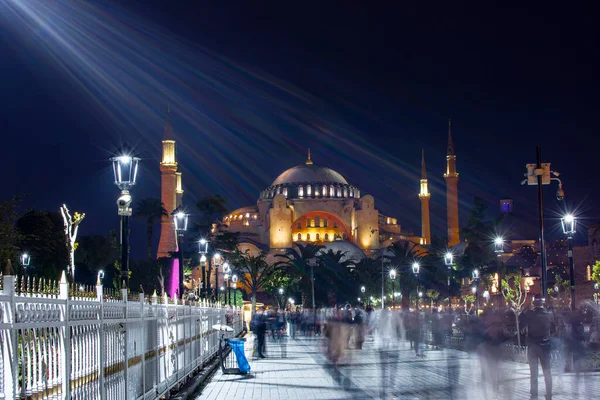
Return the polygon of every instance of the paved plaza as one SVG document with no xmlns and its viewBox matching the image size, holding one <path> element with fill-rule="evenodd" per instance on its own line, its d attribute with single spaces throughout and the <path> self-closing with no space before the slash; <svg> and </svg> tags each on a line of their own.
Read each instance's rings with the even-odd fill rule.
<svg viewBox="0 0 600 400">
<path fill-rule="evenodd" d="M 408 343 L 402 343 L 392 351 L 381 351 L 381 346 L 375 341 L 367 341 L 362 350 L 347 350 L 338 366 L 332 366 L 327 360 L 325 353 L 326 339 L 318 337 L 300 337 L 285 340 L 285 353 L 280 344 L 269 340 L 267 344 L 267 359 L 256 359 L 252 357 L 253 336 L 249 335 L 246 347 L 246 353 L 252 368 L 251 374 L 247 376 L 223 375 L 219 370 L 196 399 L 381 399 L 417 399 L 495 399 L 493 393 L 487 389 L 481 373 L 487 370 L 476 355 L 459 351 L 426 349 L 424 358 L 417 358 Z M 600 373 L 574 374 L 560 374 L 555 370 L 553 400 L 596 398 L 600 392 Z M 529 399 L 529 365 L 511 362 L 502 362 L 500 369 L 500 388 L 499 399 Z M 540 371 L 539 384 L 539 395 L 542 400 L 545 394 L 543 378 Z"/>
</svg>

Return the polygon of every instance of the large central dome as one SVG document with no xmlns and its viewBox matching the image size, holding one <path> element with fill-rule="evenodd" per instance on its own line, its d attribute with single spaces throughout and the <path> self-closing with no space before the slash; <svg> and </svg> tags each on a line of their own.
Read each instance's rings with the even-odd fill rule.
<svg viewBox="0 0 600 400">
<path fill-rule="evenodd" d="M 344 177 L 339 173 L 327 167 L 316 166 L 313 164 L 305 164 L 296 166 L 285 171 L 276 178 L 272 185 L 272 186 L 297 183 L 337 183 L 346 185 L 348 183 Z"/>
</svg>

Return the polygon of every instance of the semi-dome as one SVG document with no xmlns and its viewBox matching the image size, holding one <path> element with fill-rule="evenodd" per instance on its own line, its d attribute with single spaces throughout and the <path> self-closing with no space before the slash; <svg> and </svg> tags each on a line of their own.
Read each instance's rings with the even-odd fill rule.
<svg viewBox="0 0 600 400">
<path fill-rule="evenodd" d="M 329 168 L 320 166 L 316 166 L 313 164 L 304 164 L 296 166 L 285 171 L 276 178 L 272 185 L 273 186 L 285 184 L 302 183 L 321 183 L 348 184 L 345 178 L 339 173 Z"/>
</svg>

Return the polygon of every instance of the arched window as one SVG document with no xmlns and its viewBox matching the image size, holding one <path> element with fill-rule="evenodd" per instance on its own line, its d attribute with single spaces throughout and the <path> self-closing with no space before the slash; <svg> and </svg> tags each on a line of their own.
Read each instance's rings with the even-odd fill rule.
<svg viewBox="0 0 600 400">
<path fill-rule="evenodd" d="M 325 218 L 323 221 L 323 225 L 326 229 L 328 226 L 328 219 Z"/>
<path fill-rule="evenodd" d="M 299 241 L 303 240 L 302 239 L 301 233 L 298 233 L 297 236 L 297 240 Z"/>
<path fill-rule="evenodd" d="M 337 197 L 341 197 L 342 195 L 341 188 L 339 187 L 337 187 Z"/>
<path fill-rule="evenodd" d="M 335 187 L 332 185 L 330 185 L 330 190 L 329 195 L 330 197 L 334 197 L 335 195 Z"/>
<path fill-rule="evenodd" d="M 313 226 L 317 227 L 320 227 L 320 218 L 321 217 L 317 216 L 315 218 L 315 225 Z"/>
<path fill-rule="evenodd" d="M 306 226 L 308 229 L 311 225 L 310 226 L 311 222 L 310 219 L 306 219 Z"/>
<path fill-rule="evenodd" d="M 592 277 L 591 274 L 591 265 L 588 264 L 586 270 L 586 280 L 589 281 L 590 281 Z"/>
<path fill-rule="evenodd" d="M 343 197 L 348 197 L 348 189 L 346 188 L 344 188 L 343 193 Z"/>
<path fill-rule="evenodd" d="M 320 236 L 318 232 L 316 235 L 316 241 L 319 241 L 320 240 Z"/>
<path fill-rule="evenodd" d="M 284 188 L 283 190 L 283 194 L 287 199 L 288 193 L 288 188 Z"/>
<path fill-rule="evenodd" d="M 297 229 L 302 229 L 302 225 L 301 221 L 298 221 L 297 224 Z"/>
<path fill-rule="evenodd" d="M 327 185 L 323 185 L 322 190 L 322 194 L 324 197 L 327 196 Z"/>
<path fill-rule="evenodd" d="M 329 241 L 329 237 L 328 233 L 325 233 L 324 237 L 324 241 Z"/>
<path fill-rule="evenodd" d="M 298 195 L 299 197 L 303 197 L 304 195 L 304 188 L 301 184 L 299 187 L 298 185 Z"/>
<path fill-rule="evenodd" d="M 307 233 L 306 238 L 307 241 L 310 241 L 310 233 Z"/>
<path fill-rule="evenodd" d="M 349 197 L 354 197 L 354 193 L 353 189 L 350 189 L 349 192 Z"/>
<path fill-rule="evenodd" d="M 277 187 L 277 189 L 276 193 L 279 194 L 280 194 L 281 188 L 282 187 Z"/>
<path fill-rule="evenodd" d="M 355 196 L 356 198 L 360 198 L 360 192 L 359 190 L 355 190 Z"/>
<path fill-rule="evenodd" d="M 307 196 L 311 196 L 312 194 L 312 189 L 311 185 L 307 185 Z"/>
<path fill-rule="evenodd" d="M 338 228 L 337 223 L 337 221 L 334 221 L 333 224 L 333 228 L 337 229 Z"/>
</svg>

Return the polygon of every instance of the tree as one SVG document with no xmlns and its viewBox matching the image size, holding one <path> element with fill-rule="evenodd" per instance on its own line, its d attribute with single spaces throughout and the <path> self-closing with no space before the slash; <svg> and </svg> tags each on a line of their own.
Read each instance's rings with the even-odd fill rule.
<svg viewBox="0 0 600 400">
<path fill-rule="evenodd" d="M 391 264 L 396 267 L 397 279 L 399 283 L 399 289 L 402 295 L 402 309 L 409 309 L 410 295 L 411 290 L 417 288 L 419 278 L 412 272 L 412 264 L 419 259 L 420 255 L 419 251 L 414 243 L 407 241 L 394 243 L 386 249 L 393 254 L 390 258 Z M 421 263 L 420 275 L 427 272 L 425 263 Z M 381 261 L 379 261 L 378 272 L 379 270 L 379 280 L 381 280 Z"/>
<path fill-rule="evenodd" d="M 155 223 L 160 221 L 163 216 L 167 216 L 168 214 L 164 207 L 164 205 L 159 199 L 153 198 L 146 198 L 138 201 L 134 209 L 134 217 L 141 219 L 146 221 L 147 237 L 146 236 L 147 244 L 147 259 L 153 259 L 152 243 L 153 233 L 153 228 Z"/>
<path fill-rule="evenodd" d="M 64 228 L 66 244 L 68 250 L 69 260 L 69 269 L 68 274 L 71 285 L 75 282 L 75 264 L 74 253 L 77 248 L 77 244 L 76 240 L 79 226 L 82 221 L 85 217 L 86 214 L 75 212 L 72 217 L 66 205 L 63 204 L 60 208 L 64 223 Z"/>
<path fill-rule="evenodd" d="M 19 237 L 19 233 L 15 227 L 15 222 L 19 215 L 19 207 L 21 202 L 22 196 L 15 196 L 10 200 L 0 202 L 0 264 L 5 265 L 8 260 L 16 260 L 17 256 Z"/>
<path fill-rule="evenodd" d="M 77 268 L 78 270 L 78 280 L 81 282 L 88 282 L 91 284 L 95 284 L 97 276 L 98 270 L 105 270 L 113 263 L 117 256 L 115 249 L 112 245 L 110 237 L 99 235 L 91 235 L 89 236 L 81 236 L 79 240 Z"/>
<path fill-rule="evenodd" d="M 434 303 L 438 298 L 440 295 L 441 294 L 437 291 L 433 289 L 428 289 L 426 293 L 425 294 L 428 299 L 430 299 L 430 305 L 433 310 L 434 304 Z"/>
<path fill-rule="evenodd" d="M 462 298 L 465 304 L 465 313 L 470 314 L 470 313 L 474 306 L 475 300 L 475 296 L 473 295 L 463 295 Z M 470 304 L 470 306 L 468 309 L 468 305 Z"/>
<path fill-rule="evenodd" d="M 560 274 L 555 274 L 555 283 L 553 287 L 547 289 L 547 293 L 554 302 L 556 307 L 565 309 L 569 308 L 570 302 L 571 301 L 570 294 L 570 281 L 561 277 Z"/>
<path fill-rule="evenodd" d="M 287 266 L 290 273 L 294 273 L 301 278 L 299 283 L 302 296 L 302 302 L 305 308 L 307 304 L 313 304 L 309 300 L 311 296 L 312 284 L 315 282 L 311 282 L 311 269 L 312 267 L 314 272 L 314 264 L 311 268 L 311 263 L 317 263 L 318 252 L 323 248 L 323 246 L 310 243 L 304 244 L 298 243 L 294 243 L 292 248 L 286 249 L 285 253 L 276 255 L 279 260 L 275 265 L 282 266 Z"/>
<path fill-rule="evenodd" d="M 503 279 L 502 294 L 506 301 L 515 312 L 516 320 L 517 341 L 519 346 L 521 345 L 520 335 L 519 318 L 524 309 L 524 306 L 527 300 L 528 291 L 523 289 L 521 284 L 522 280 L 522 275 L 513 273 L 507 276 L 507 279 Z"/>
<path fill-rule="evenodd" d="M 325 295 L 329 306 L 334 306 L 339 302 L 347 302 L 355 298 L 356 285 L 352 277 L 350 267 L 354 265 L 352 261 L 345 259 L 347 252 L 329 250 L 326 252 L 320 251 L 318 254 L 318 263 L 319 267 L 315 273 L 315 280 L 325 283 L 322 285 L 317 285 Z"/>
<path fill-rule="evenodd" d="M 201 225 L 205 226 L 209 226 L 216 219 L 220 219 L 226 214 L 228 210 L 226 206 L 227 200 L 225 197 L 219 194 L 206 196 L 199 200 L 197 204 L 197 208 L 202 215 Z"/>
<path fill-rule="evenodd" d="M 31 264 L 28 268 L 28 274 L 32 274 L 51 279 L 58 279 L 68 263 L 68 254 L 65 242 L 63 228 L 63 223 L 61 213 L 35 210 L 27 212 L 17 220 L 15 225 L 19 238 L 19 242 L 18 246 L 21 252 L 27 252 L 31 257 Z"/>
<path fill-rule="evenodd" d="M 249 289 L 251 293 L 252 307 L 253 315 L 256 307 L 256 296 L 257 292 L 264 288 L 265 283 L 269 281 L 274 273 L 275 273 L 282 267 L 276 264 L 270 264 L 266 262 L 267 253 L 261 252 L 258 256 L 254 256 L 247 250 L 243 253 L 236 249 L 233 255 L 232 260 L 233 264 L 238 275 L 239 282 Z"/>
<path fill-rule="evenodd" d="M 595 283 L 600 285 L 600 261 L 596 261 L 596 263 L 594 264 L 591 277 L 592 279 Z"/>
<path fill-rule="evenodd" d="M 278 268 L 263 285 L 263 290 L 268 293 L 274 294 L 278 302 L 281 309 L 285 304 L 285 299 L 289 294 L 297 291 L 300 279 L 298 276 L 291 274 L 284 268 Z M 283 297 L 279 295 L 279 289 L 283 289 L 284 291 Z"/>
</svg>

